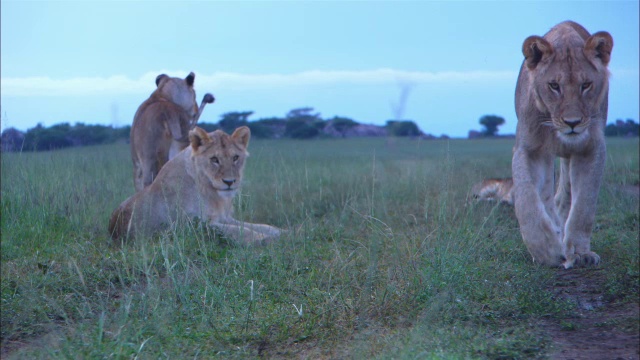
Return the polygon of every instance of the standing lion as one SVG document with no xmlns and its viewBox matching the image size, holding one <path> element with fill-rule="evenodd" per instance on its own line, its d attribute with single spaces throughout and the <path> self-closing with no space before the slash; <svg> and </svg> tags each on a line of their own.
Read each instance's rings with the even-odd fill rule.
<svg viewBox="0 0 640 360">
<path fill-rule="evenodd" d="M 594 265 L 599 263 L 600 257 L 591 250 L 590 243 L 598 195 L 605 164 L 606 152 L 604 135 L 608 106 L 608 66 L 614 41 L 608 32 L 598 32 L 592 35 L 578 23 L 567 21 L 554 26 L 544 37 L 530 36 L 524 41 L 522 49 L 525 59 L 521 68 L 516 88 L 515 104 L 518 120 L 512 166 L 515 210 L 524 241 L 535 262 L 550 266 Z M 560 157 L 560 172 L 557 189 L 554 196 L 554 163 L 556 157 Z"/>
<path fill-rule="evenodd" d="M 140 191 L 151 183 L 166 162 L 189 144 L 188 133 L 195 125 L 206 103 L 211 103 L 215 100 L 211 94 L 206 94 L 203 98 L 200 108 L 196 104 L 194 85 L 195 75 L 192 71 L 185 79 L 170 77 L 164 74 L 157 76 L 156 81 L 157 88 L 146 101 L 142 103 L 136 112 L 130 134 L 131 153 L 133 164 L 135 190 Z"/>
</svg>

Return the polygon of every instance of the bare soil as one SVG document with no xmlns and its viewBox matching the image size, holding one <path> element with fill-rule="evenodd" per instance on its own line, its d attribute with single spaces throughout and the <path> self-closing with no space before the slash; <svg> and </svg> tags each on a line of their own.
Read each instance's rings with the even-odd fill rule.
<svg viewBox="0 0 640 360">
<path fill-rule="evenodd" d="M 572 314 L 564 319 L 557 319 L 545 321 L 542 325 L 546 333 L 551 339 L 554 350 L 550 355 L 550 359 L 573 360 L 587 359 L 630 360 L 640 359 L 640 321 L 639 304 L 637 299 L 622 301 L 605 294 L 605 272 L 600 268 L 584 269 L 562 270 L 557 273 L 555 283 L 552 290 L 557 299 L 563 299 L 573 303 L 575 307 Z"/>
</svg>

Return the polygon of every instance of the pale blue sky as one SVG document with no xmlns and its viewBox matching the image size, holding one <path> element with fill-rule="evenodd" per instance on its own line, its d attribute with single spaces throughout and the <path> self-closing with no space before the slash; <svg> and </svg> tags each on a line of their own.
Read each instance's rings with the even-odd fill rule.
<svg viewBox="0 0 640 360">
<path fill-rule="evenodd" d="M 154 78 L 162 72 L 181 77 L 194 70 L 198 102 L 206 91 L 214 94 L 217 101 L 206 109 L 200 121 L 217 122 L 222 112 L 255 110 L 251 120 L 273 116 L 284 116 L 291 108 L 312 106 L 325 118 L 340 114 L 363 123 L 382 124 L 395 117 L 394 104 L 398 103 L 402 86 L 411 88 L 401 116 L 416 121 L 423 131 L 437 135 L 466 136 L 469 129 L 481 129 L 477 119 L 486 114 L 498 114 L 507 120 L 500 133 L 514 133 L 516 124 L 513 97 L 517 72 L 522 61 L 521 44 L 528 35 L 542 35 L 557 23 L 569 19 L 581 23 L 591 32 L 609 30 L 615 41 L 612 57 L 609 120 L 639 118 L 639 1 L 502 2 L 364 1 L 111 1 L 107 2 L 89 1 L 1 1 L 1 77 L 0 108 L 3 129 L 12 126 L 24 131 L 40 122 L 48 126 L 60 122 L 129 125 L 137 107 L 155 88 Z"/>
</svg>

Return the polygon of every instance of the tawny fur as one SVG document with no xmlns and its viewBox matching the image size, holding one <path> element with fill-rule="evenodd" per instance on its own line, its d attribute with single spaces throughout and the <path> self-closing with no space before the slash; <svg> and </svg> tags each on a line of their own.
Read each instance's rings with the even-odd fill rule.
<svg viewBox="0 0 640 360">
<path fill-rule="evenodd" d="M 281 230 L 270 225 L 246 223 L 233 219 L 233 198 L 239 187 L 242 180 L 245 159 L 248 155 L 246 150 L 250 136 L 249 127 L 239 127 L 231 136 L 219 130 L 208 134 L 200 128 L 196 127 L 189 133 L 190 145 L 163 166 L 154 182 L 129 198 L 113 211 L 109 225 L 109 232 L 114 242 L 140 236 L 148 236 L 167 227 L 182 217 L 189 219 L 198 218 L 217 229 L 225 236 L 242 244 L 253 244 L 273 240 L 281 234 Z"/>
<path fill-rule="evenodd" d="M 544 37 L 532 36 L 524 41 L 522 50 L 525 57 L 516 86 L 515 103 L 518 120 L 512 165 L 514 206 L 523 239 L 534 261 L 545 265 L 570 267 L 575 265 L 598 264 L 601 258 L 591 250 L 591 237 L 596 209 L 596 203 L 603 173 L 606 155 L 604 136 L 608 105 L 608 65 L 613 45 L 612 37 L 604 31 L 591 35 L 579 24 L 568 21 L 556 25 Z M 554 159 L 560 157 L 560 172 L 557 189 L 554 195 Z"/>
<path fill-rule="evenodd" d="M 167 161 L 189 145 L 188 136 L 189 131 L 193 128 L 203 106 L 199 109 L 197 105 L 193 86 L 195 75 L 191 72 L 185 79 L 175 78 L 162 74 L 156 78 L 157 89 L 139 107 L 134 117 L 130 135 L 130 142 L 133 165 L 135 190 L 139 191 L 150 184 Z"/>
<path fill-rule="evenodd" d="M 513 205 L 513 195 L 512 197 L 513 181 L 511 178 L 503 178 L 501 179 L 486 179 L 479 183 L 475 184 L 472 188 L 472 194 L 475 199 L 479 201 L 499 201 L 497 202 Z"/>
</svg>

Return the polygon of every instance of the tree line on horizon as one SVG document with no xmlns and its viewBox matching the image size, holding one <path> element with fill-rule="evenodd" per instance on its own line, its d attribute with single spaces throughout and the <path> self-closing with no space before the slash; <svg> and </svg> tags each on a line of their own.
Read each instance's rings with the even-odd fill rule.
<svg viewBox="0 0 640 360">
<path fill-rule="evenodd" d="M 220 120 L 216 123 L 199 122 L 198 126 L 209 132 L 219 129 L 229 133 L 241 126 L 248 126 L 254 138 L 269 139 L 287 138 L 295 139 L 370 137 L 381 137 L 388 136 L 426 139 L 449 138 L 446 134 L 439 137 L 423 132 L 413 120 L 388 120 L 385 125 L 362 124 L 350 118 L 340 116 L 324 119 L 311 107 L 303 107 L 290 110 L 284 117 L 273 117 L 250 121 L 253 111 L 235 111 L 222 114 Z M 96 125 L 60 123 L 47 127 L 40 124 L 23 132 L 12 127 L 2 131 L 0 142 L 2 151 L 44 151 L 69 147 L 94 145 L 118 142 L 128 142 L 131 126 L 116 127 L 104 125 Z M 468 138 L 486 138 L 510 137 L 514 135 L 498 135 L 498 127 L 505 123 L 504 118 L 496 115 L 483 115 L 478 122 L 485 128 L 480 131 L 469 130 Z M 639 125 L 632 118 L 625 121 L 619 120 L 606 126 L 605 136 L 639 136 Z"/>
</svg>

